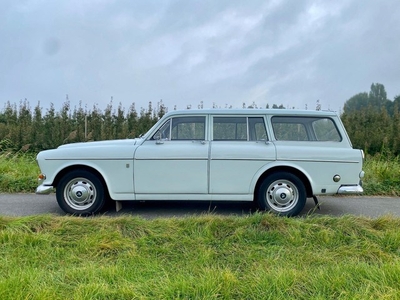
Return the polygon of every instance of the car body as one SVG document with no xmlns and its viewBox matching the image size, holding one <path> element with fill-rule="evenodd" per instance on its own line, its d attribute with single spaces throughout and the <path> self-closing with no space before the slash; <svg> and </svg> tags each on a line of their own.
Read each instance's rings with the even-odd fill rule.
<svg viewBox="0 0 400 300">
<path fill-rule="evenodd" d="M 239 201 L 255 201 L 261 208 L 278 214 L 292 216 L 301 212 L 307 198 L 322 195 L 362 193 L 361 180 L 364 174 L 362 170 L 364 154 L 362 150 L 354 149 L 339 116 L 334 112 L 275 109 L 204 109 L 194 110 L 173 111 L 165 114 L 142 138 L 78 143 L 63 145 L 55 149 L 42 151 L 36 156 L 41 172 L 37 194 L 48 194 L 55 188 L 57 200 L 62 210 L 72 214 L 89 214 L 98 212 L 109 198 L 116 201 L 133 200 L 174 200 Z"/>
</svg>

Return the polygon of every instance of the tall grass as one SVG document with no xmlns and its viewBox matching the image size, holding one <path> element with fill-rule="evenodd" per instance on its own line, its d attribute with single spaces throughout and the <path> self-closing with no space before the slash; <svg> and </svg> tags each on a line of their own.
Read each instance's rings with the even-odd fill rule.
<svg viewBox="0 0 400 300">
<path fill-rule="evenodd" d="M 36 163 L 35 159 L 35 155 L 28 153 L 23 153 L 19 152 L 15 153 L 11 152 L 0 152 L 0 192 L 6 192 L 10 193 L 21 192 L 34 192 L 35 188 L 37 185 L 37 177 L 39 173 L 39 169 Z"/>
<path fill-rule="evenodd" d="M 0 217 L 0 299 L 272 299 L 400 299 L 400 219 L 386 216 L 376 219 L 354 217 L 282 218 L 267 214 L 255 214 L 247 217 L 226 217 L 211 215 L 195 217 L 147 220 L 126 216 L 115 218 L 102 217 L 86 218 L 43 216 L 18 218 Z"/>
<path fill-rule="evenodd" d="M 399 156 L 376 154 L 378 155 L 372 156 L 367 157 L 365 161 L 364 168 L 366 175 L 364 181 L 364 194 L 369 195 L 379 195 L 400 196 L 400 160 Z"/>
</svg>

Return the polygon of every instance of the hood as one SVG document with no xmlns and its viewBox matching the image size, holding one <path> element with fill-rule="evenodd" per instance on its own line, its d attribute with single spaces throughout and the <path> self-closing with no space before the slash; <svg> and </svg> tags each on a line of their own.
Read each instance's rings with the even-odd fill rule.
<svg viewBox="0 0 400 300">
<path fill-rule="evenodd" d="M 133 154 L 138 145 L 142 143 L 143 139 L 138 138 L 136 139 L 113 140 L 90 142 L 84 142 L 62 145 L 55 149 L 42 151 L 38 154 L 37 159 L 54 160 L 105 160 L 112 159 L 110 160 L 119 159 L 133 159 Z"/>
<path fill-rule="evenodd" d="M 61 145 L 56 149 L 73 148 L 87 148 L 106 147 L 111 147 L 109 146 L 116 147 L 129 145 L 132 146 L 138 144 L 143 139 L 137 138 L 133 139 L 129 139 L 111 140 L 98 141 L 73 143 L 62 145 Z"/>
</svg>

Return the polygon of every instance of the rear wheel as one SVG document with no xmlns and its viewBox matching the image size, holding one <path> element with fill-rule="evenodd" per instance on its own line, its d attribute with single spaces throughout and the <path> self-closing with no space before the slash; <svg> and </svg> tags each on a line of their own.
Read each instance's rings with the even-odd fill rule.
<svg viewBox="0 0 400 300">
<path fill-rule="evenodd" d="M 102 181 L 97 176 L 90 172 L 85 170 L 75 170 L 66 174 L 60 181 L 56 189 L 56 195 L 59 206 L 67 213 L 79 215 L 84 215 L 93 214 L 101 210 L 105 203 L 106 202 L 105 191 Z"/>
<path fill-rule="evenodd" d="M 262 209 L 267 210 L 280 215 L 287 216 L 297 216 L 303 209 L 306 202 L 306 191 L 303 182 L 296 176 L 287 172 L 276 172 L 265 178 L 259 188 L 257 197 L 259 206 Z"/>
</svg>

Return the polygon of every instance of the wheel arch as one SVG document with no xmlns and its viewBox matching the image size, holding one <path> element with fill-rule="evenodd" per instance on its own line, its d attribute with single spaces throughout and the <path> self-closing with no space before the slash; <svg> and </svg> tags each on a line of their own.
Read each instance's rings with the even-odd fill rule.
<svg viewBox="0 0 400 300">
<path fill-rule="evenodd" d="M 290 173 L 294 175 L 300 179 L 303 183 L 305 187 L 306 191 L 306 196 L 308 197 L 312 197 L 313 195 L 312 187 L 310 182 L 307 176 L 300 170 L 294 167 L 290 166 L 275 166 L 273 167 L 268 169 L 261 174 L 256 183 L 254 190 L 254 201 L 258 200 L 257 199 L 257 194 L 260 187 L 265 178 L 266 178 L 270 175 L 277 172 L 285 172 Z"/>
<path fill-rule="evenodd" d="M 62 178 L 68 173 L 72 171 L 81 170 L 87 171 L 90 172 L 96 176 L 101 182 L 103 184 L 104 190 L 108 199 L 111 199 L 107 184 L 103 176 L 99 171 L 92 167 L 85 165 L 80 164 L 78 165 L 71 165 L 66 167 L 60 171 L 58 172 L 53 181 L 53 186 L 56 188 Z"/>
</svg>

